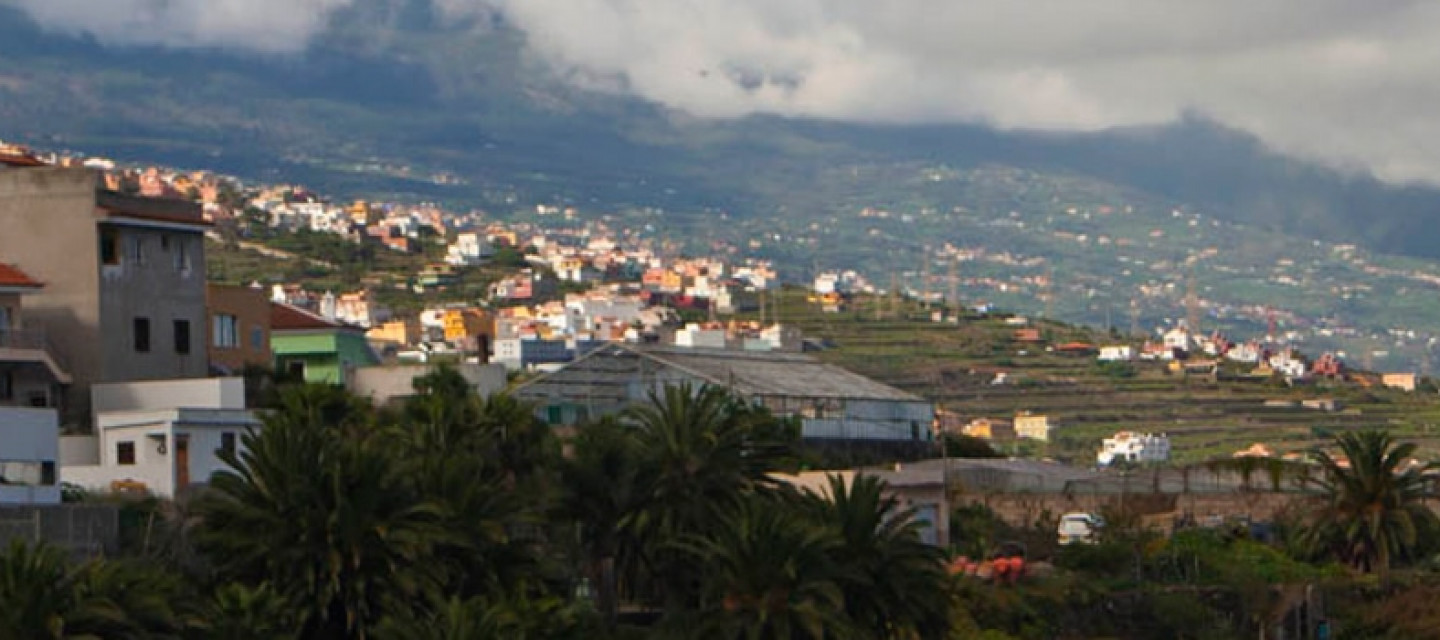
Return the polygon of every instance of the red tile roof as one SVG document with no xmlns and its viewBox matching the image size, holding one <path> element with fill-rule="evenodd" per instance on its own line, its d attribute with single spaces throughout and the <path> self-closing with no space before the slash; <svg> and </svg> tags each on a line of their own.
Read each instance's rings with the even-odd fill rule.
<svg viewBox="0 0 1440 640">
<path fill-rule="evenodd" d="M 271 331 L 320 329 L 339 329 L 346 327 L 342 324 L 328 320 L 321 316 L 297 307 L 283 303 L 271 302 Z"/>
<path fill-rule="evenodd" d="M 0 287 L 21 287 L 38 288 L 44 286 L 40 282 L 35 280 L 14 266 L 0 262 Z"/>
</svg>

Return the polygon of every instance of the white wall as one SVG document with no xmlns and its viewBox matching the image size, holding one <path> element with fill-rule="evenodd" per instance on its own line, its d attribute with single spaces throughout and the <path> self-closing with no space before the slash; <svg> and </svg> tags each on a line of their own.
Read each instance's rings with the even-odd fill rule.
<svg viewBox="0 0 1440 640">
<path fill-rule="evenodd" d="M 188 437 L 188 458 L 189 480 L 191 484 L 207 482 L 213 473 L 226 467 L 215 452 L 221 448 L 223 433 L 235 434 L 237 450 L 243 450 L 241 439 L 248 425 L 259 425 L 253 415 L 243 410 L 225 409 L 173 410 L 138 412 L 114 412 L 97 416 L 98 428 L 98 464 L 66 465 L 61 470 L 62 480 L 96 491 L 108 491 L 114 481 L 127 480 L 143 483 L 148 491 L 160 497 L 174 497 L 178 489 L 175 456 L 176 435 Z M 135 445 L 135 464 L 119 465 L 118 444 L 129 441 Z"/>
<path fill-rule="evenodd" d="M 0 464 L 19 463 L 26 466 L 5 469 L 5 473 L 30 484 L 20 485 L 0 485 L 0 503 L 51 504 L 60 502 L 59 478 L 49 485 L 40 484 L 40 466 L 31 466 L 49 462 L 58 477 L 59 445 L 57 412 L 53 409 L 2 407 L 0 411 Z"/>
<path fill-rule="evenodd" d="M 416 377 L 424 376 L 435 369 L 429 365 L 403 365 L 397 366 L 363 367 L 355 370 L 347 382 L 350 391 L 358 396 L 370 398 L 377 405 L 387 404 L 393 398 L 414 395 L 413 382 Z M 506 367 L 501 364 L 479 364 L 466 363 L 453 366 L 483 398 L 504 389 L 506 383 Z"/>
<path fill-rule="evenodd" d="M 182 408 L 211 408 L 244 409 L 244 379 L 239 377 L 166 380 L 108 384 L 97 384 L 92 387 L 92 410 L 95 414 L 120 411 L 143 411 Z"/>
</svg>

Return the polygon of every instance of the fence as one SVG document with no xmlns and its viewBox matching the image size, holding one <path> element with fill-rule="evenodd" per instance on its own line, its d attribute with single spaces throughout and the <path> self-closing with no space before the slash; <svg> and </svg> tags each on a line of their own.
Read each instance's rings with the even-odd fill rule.
<svg viewBox="0 0 1440 640">
<path fill-rule="evenodd" d="M 119 542 L 119 526 L 118 507 L 111 505 L 77 504 L 17 506 L 0 506 L 0 545 L 8 545 L 12 539 L 19 538 L 32 543 L 43 542 L 65 549 L 78 556 L 91 556 L 116 553 Z"/>
</svg>

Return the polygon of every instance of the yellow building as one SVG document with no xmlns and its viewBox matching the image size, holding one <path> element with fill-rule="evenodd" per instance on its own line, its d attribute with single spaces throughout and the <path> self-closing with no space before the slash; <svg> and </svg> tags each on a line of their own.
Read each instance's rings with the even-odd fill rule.
<svg viewBox="0 0 1440 640">
<path fill-rule="evenodd" d="M 390 343 L 401 345 L 411 345 L 417 343 L 421 336 L 421 327 L 417 320 L 412 319 L 397 320 L 384 323 L 369 330 L 366 335 L 367 339 L 372 341 Z"/>
<path fill-rule="evenodd" d="M 1033 414 L 1029 412 L 1022 412 L 1014 418 L 1014 430 L 1017 437 L 1044 441 L 1048 441 L 1053 428 L 1048 421 L 1048 416 Z"/>
<path fill-rule="evenodd" d="M 479 309 L 468 308 L 464 309 L 447 309 L 442 317 L 445 339 L 451 342 L 461 341 L 482 336 L 490 337 L 492 331 L 493 323 L 488 313 Z"/>
</svg>

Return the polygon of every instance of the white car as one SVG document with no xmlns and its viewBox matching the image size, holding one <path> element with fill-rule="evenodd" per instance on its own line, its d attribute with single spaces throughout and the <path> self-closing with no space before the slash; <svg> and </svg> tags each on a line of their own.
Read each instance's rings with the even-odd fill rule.
<svg viewBox="0 0 1440 640">
<path fill-rule="evenodd" d="M 1077 543 L 1092 544 L 1098 541 L 1098 533 L 1104 526 L 1104 520 L 1098 516 L 1088 513 L 1078 512 L 1064 514 L 1060 519 L 1057 529 L 1059 545 L 1067 545 Z"/>
</svg>

